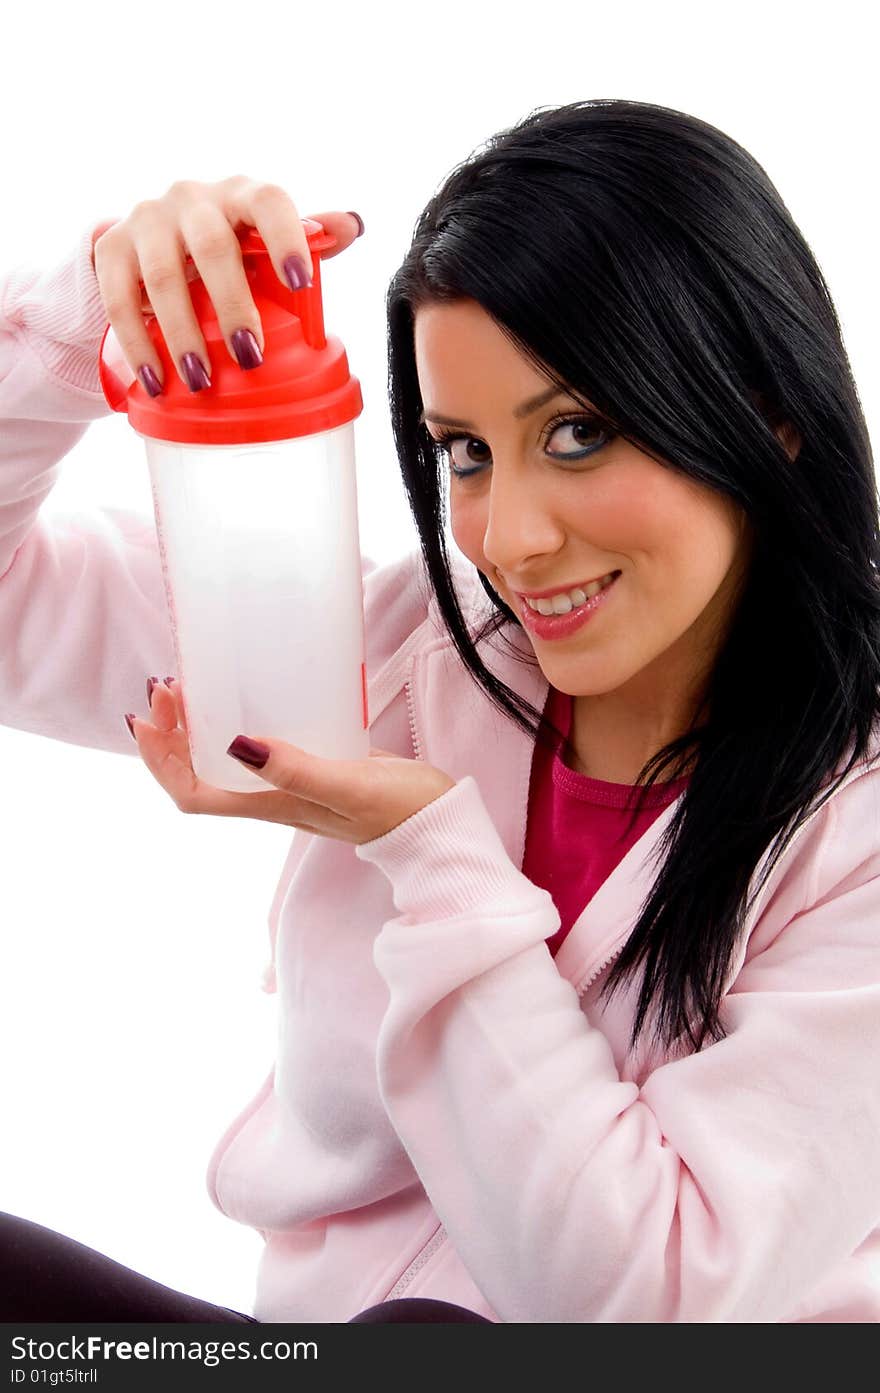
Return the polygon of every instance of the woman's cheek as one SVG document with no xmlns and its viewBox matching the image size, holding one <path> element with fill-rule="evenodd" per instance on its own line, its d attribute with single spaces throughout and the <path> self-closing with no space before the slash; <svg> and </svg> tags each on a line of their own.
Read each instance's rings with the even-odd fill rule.
<svg viewBox="0 0 880 1393">
<path fill-rule="evenodd" d="M 486 570 L 483 555 L 483 540 L 485 536 L 485 524 L 481 519 L 479 506 L 475 500 L 463 501 L 450 498 L 449 512 L 451 532 L 458 549 L 480 569 Z"/>
</svg>

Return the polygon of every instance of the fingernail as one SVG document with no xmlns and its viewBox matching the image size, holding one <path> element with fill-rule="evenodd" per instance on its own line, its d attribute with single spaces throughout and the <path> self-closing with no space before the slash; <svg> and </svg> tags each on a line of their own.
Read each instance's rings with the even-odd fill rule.
<svg viewBox="0 0 880 1393">
<path fill-rule="evenodd" d="M 270 751 L 268 747 L 243 735 L 238 735 L 231 743 L 227 750 L 228 754 L 237 758 L 249 766 L 258 769 L 263 768 L 268 760 Z"/>
<path fill-rule="evenodd" d="M 154 370 L 150 365 L 144 364 L 138 371 L 138 375 L 145 389 L 151 397 L 155 397 L 161 393 L 162 387 Z"/>
<path fill-rule="evenodd" d="M 194 352 L 189 352 L 182 357 L 181 364 L 188 387 L 193 392 L 199 391 L 211 385 L 210 378 L 200 358 Z"/>
<path fill-rule="evenodd" d="M 149 676 L 146 685 L 148 708 L 151 704 L 151 700 L 153 691 L 159 680 L 156 676 Z"/>
<path fill-rule="evenodd" d="M 260 365 L 263 361 L 263 357 L 254 334 L 248 329 L 243 328 L 235 331 L 231 337 L 232 346 L 240 367 L 245 370 L 252 369 Z"/>
<path fill-rule="evenodd" d="M 363 220 L 359 214 L 352 210 L 348 210 L 348 215 L 354 217 L 357 221 L 359 225 L 359 230 L 357 236 L 363 235 L 365 229 Z"/>
<path fill-rule="evenodd" d="M 297 255 L 290 255 L 283 263 L 283 268 L 291 290 L 297 290 L 312 284 L 312 278 L 302 258 Z"/>
<path fill-rule="evenodd" d="M 125 720 L 132 738 L 136 742 L 136 738 L 133 727 L 134 713 L 125 713 Z"/>
<path fill-rule="evenodd" d="M 170 689 L 171 685 L 175 682 L 175 678 L 171 676 L 166 676 L 163 680 L 165 685 Z"/>
</svg>

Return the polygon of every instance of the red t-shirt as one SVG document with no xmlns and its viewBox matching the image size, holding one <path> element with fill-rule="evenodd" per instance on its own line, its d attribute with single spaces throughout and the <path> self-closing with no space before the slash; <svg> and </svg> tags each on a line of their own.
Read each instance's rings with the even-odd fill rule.
<svg viewBox="0 0 880 1393">
<path fill-rule="evenodd" d="M 571 927 L 601 884 L 660 813 L 686 786 L 688 775 L 653 786 L 629 834 L 622 835 L 632 811 L 626 804 L 632 793 L 631 786 L 590 778 L 569 768 L 561 759 L 557 740 L 552 751 L 536 741 L 531 774 L 523 873 L 534 883 L 549 891 L 561 917 L 561 928 L 546 942 L 554 958 Z M 546 712 L 566 735 L 570 732 L 573 698 L 550 687 Z"/>
</svg>

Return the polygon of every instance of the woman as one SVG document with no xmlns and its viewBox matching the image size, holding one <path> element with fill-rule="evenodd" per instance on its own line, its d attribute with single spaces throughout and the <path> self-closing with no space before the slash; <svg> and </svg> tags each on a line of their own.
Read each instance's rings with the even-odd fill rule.
<svg viewBox="0 0 880 1393">
<path fill-rule="evenodd" d="M 281 279 L 309 248 L 289 194 L 242 179 L 181 186 L 84 238 L 76 260 L 51 276 L 7 281 L 4 326 L 35 350 L 7 366 L 0 403 L 10 420 L 2 577 L 2 716 L 7 724 L 122 753 L 121 709 L 147 767 L 183 812 L 282 821 L 297 830 L 269 915 L 274 959 L 265 985 L 280 992 L 278 1063 L 214 1150 L 207 1185 L 220 1210 L 264 1236 L 253 1315 L 260 1321 L 346 1321 L 415 1298 L 493 1322 L 874 1321 L 880 1318 L 880 1099 L 874 1062 L 880 1038 L 880 807 L 878 501 L 868 434 L 829 292 L 808 247 L 763 169 L 727 135 L 684 113 L 630 101 L 589 101 L 537 112 L 497 136 L 453 171 L 424 211 L 387 296 L 392 424 L 421 551 L 381 569 L 364 560 L 371 759 L 323 761 L 254 730 L 229 746 L 266 779 L 266 794 L 228 794 L 194 778 L 179 687 L 148 679 L 149 720 L 130 712 L 143 675 L 169 671 L 174 659 L 151 520 L 70 524 L 59 551 L 30 481 L 63 455 L 101 411 L 94 360 L 107 316 L 147 390 L 162 390 L 161 367 L 141 317 L 151 307 L 189 389 L 206 390 L 211 371 L 185 286 L 186 248 L 205 279 L 231 353 L 250 371 L 264 348 L 233 231 L 242 222 L 260 229 Z M 74 575 L 103 617 L 61 610 L 73 632 L 63 652 L 46 642 Z M 357 234 L 356 214 L 316 214 L 345 248 Z M 133 585 L 152 605 L 133 630 L 121 619 Z M 51 1234 L 53 1266 L 59 1272 L 69 1240 Z M 193 1299 L 170 1292 L 185 1320 Z M 446 509 L 458 556 L 447 551 Z"/>
</svg>

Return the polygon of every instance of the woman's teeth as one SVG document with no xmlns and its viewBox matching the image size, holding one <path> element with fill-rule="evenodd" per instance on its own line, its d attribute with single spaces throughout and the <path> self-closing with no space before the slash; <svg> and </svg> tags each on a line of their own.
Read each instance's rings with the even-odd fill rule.
<svg viewBox="0 0 880 1393">
<path fill-rule="evenodd" d="M 617 572 L 609 574 L 597 581 L 592 582 L 585 588 L 577 587 L 568 592 L 562 592 L 553 597 L 534 600 L 527 598 L 527 602 L 530 608 L 544 616 L 566 614 L 576 607 L 584 604 L 609 585 L 616 576 Z"/>
</svg>

